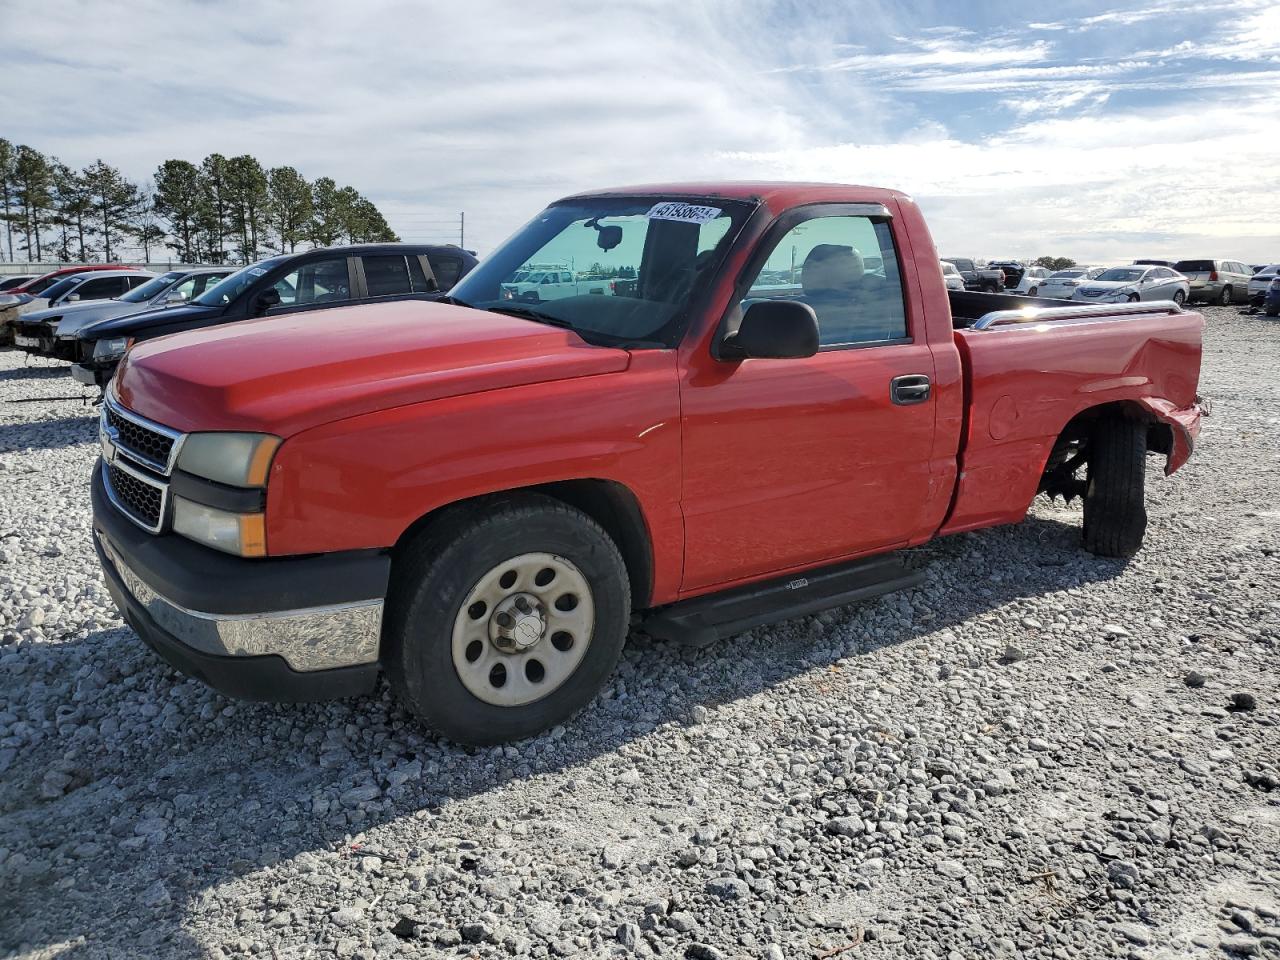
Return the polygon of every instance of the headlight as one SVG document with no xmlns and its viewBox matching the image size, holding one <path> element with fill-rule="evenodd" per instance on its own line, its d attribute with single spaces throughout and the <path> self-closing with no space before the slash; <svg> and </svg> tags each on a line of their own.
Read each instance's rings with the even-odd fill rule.
<svg viewBox="0 0 1280 960">
<path fill-rule="evenodd" d="M 119 337 L 99 340 L 94 344 L 93 357 L 94 361 L 105 361 L 118 358 L 126 352 L 130 344 L 130 339 L 125 337 Z"/>
<path fill-rule="evenodd" d="M 174 495 L 173 501 L 173 528 L 176 533 L 223 552 L 245 557 L 261 557 L 266 555 L 265 532 L 265 519 L 263 513 L 239 514 L 221 510 Z"/>
<path fill-rule="evenodd" d="M 239 487 L 262 487 L 266 485 L 268 471 L 273 457 L 281 442 L 280 438 L 267 434 L 222 432 L 193 433 L 184 440 L 177 462 L 178 469 L 212 481 Z"/>
</svg>

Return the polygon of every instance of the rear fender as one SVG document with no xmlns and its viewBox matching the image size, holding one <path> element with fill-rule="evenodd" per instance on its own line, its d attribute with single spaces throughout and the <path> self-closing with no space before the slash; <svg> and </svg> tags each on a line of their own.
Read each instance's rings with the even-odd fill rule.
<svg viewBox="0 0 1280 960">
<path fill-rule="evenodd" d="M 1193 451 L 1195 442 L 1200 433 L 1202 417 L 1209 415 L 1207 403 L 1198 396 L 1189 407 L 1179 408 L 1173 402 L 1163 398 L 1147 397 L 1137 398 L 1133 401 L 1157 421 L 1169 427 L 1171 439 L 1168 450 L 1162 450 L 1166 455 L 1165 475 L 1169 476 L 1187 462 Z"/>
</svg>

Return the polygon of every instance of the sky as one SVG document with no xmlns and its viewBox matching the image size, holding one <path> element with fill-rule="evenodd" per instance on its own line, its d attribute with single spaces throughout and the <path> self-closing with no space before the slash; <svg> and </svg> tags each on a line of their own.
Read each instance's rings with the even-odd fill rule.
<svg viewBox="0 0 1280 960">
<path fill-rule="evenodd" d="M 466 245 L 484 254 L 548 203 L 571 192 L 631 183 L 713 179 L 827 180 L 899 188 L 918 200 L 947 255 L 983 257 L 1070 256 L 1082 262 L 1119 262 L 1138 257 L 1219 257 L 1257 263 L 1280 261 L 1280 4 L 1255 0 L 1017 3 L 784 0 L 626 0 L 532 4 L 486 2 L 136 0 L 109 7 L 78 0 L 0 0 L 0 33 L 4 40 L 0 135 L 82 166 L 100 157 L 141 181 L 164 159 L 251 153 L 268 166 L 293 164 L 307 177 L 330 176 L 370 196 L 405 240 L 457 240 L 457 214 L 466 211 Z"/>
</svg>

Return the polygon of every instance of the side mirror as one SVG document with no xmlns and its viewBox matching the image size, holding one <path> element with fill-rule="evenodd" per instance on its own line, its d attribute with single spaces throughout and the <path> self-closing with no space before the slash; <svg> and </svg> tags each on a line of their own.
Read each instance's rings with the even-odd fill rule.
<svg viewBox="0 0 1280 960">
<path fill-rule="evenodd" d="M 270 287 L 256 296 L 256 305 L 259 312 L 265 312 L 271 308 L 280 305 L 282 301 L 280 291 L 274 287 Z"/>
<path fill-rule="evenodd" d="M 751 304 L 746 311 L 737 332 L 725 337 L 721 344 L 720 357 L 727 360 L 755 358 L 786 359 L 810 357 L 817 353 L 819 342 L 818 320 L 813 308 L 807 304 L 793 300 L 762 300 Z"/>
<path fill-rule="evenodd" d="M 76 293 L 70 293 L 66 298 L 66 302 L 72 302 L 72 303 L 80 301 L 80 295 Z"/>
</svg>

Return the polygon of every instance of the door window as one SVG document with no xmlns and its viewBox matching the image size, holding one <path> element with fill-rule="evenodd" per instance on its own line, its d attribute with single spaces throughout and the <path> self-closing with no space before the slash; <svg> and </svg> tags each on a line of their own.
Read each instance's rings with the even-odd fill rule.
<svg viewBox="0 0 1280 960">
<path fill-rule="evenodd" d="M 100 277 L 87 280 L 70 292 L 77 294 L 82 301 L 116 297 L 124 292 L 123 281 L 128 278 L 114 277 Z"/>
<path fill-rule="evenodd" d="M 281 298 L 281 306 L 295 306 L 348 301 L 351 297 L 347 260 L 343 257 L 308 263 L 291 272 L 275 284 Z"/>
<path fill-rule="evenodd" d="M 832 216 L 811 218 L 790 229 L 779 239 L 755 277 L 740 307 L 745 312 L 752 302 L 764 299 L 793 299 L 809 304 L 817 314 L 820 346 L 827 348 L 886 341 L 901 341 L 907 337 L 904 301 L 896 253 L 889 224 L 863 216 Z"/>
<path fill-rule="evenodd" d="M 362 257 L 368 297 L 377 297 L 409 294 L 413 291 L 405 255 L 367 255 Z"/>
<path fill-rule="evenodd" d="M 424 270 L 419 255 L 407 257 L 412 292 L 417 293 L 433 292 L 437 289 L 428 278 Z M 447 289 L 453 283 L 446 284 L 440 280 L 440 273 L 438 268 L 432 263 L 433 272 L 439 284 L 439 290 Z M 456 267 L 453 279 L 456 279 Z M 451 257 L 449 262 L 456 262 Z"/>
</svg>

